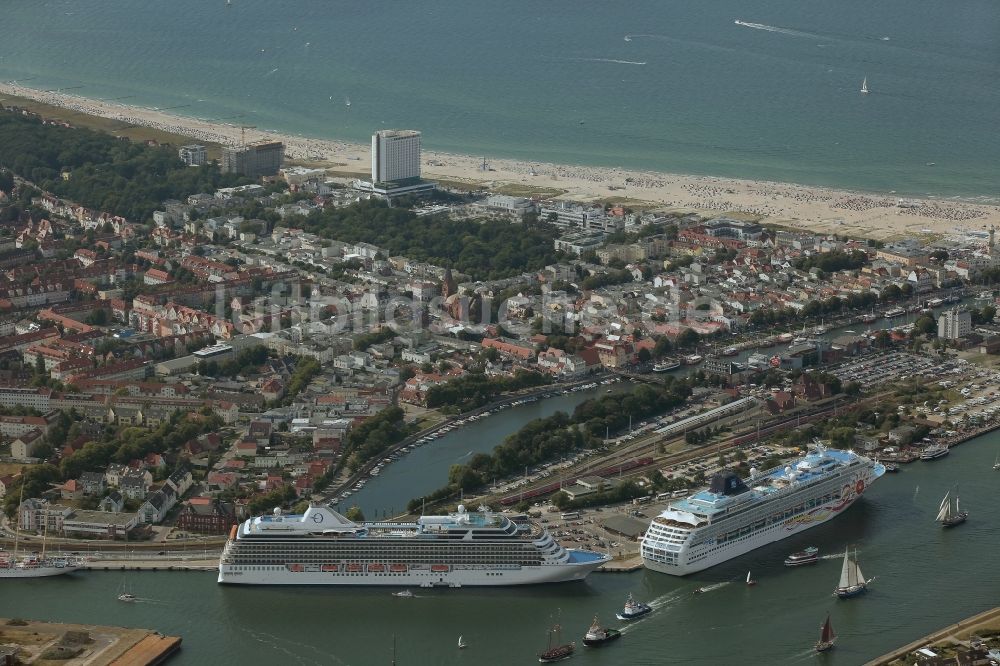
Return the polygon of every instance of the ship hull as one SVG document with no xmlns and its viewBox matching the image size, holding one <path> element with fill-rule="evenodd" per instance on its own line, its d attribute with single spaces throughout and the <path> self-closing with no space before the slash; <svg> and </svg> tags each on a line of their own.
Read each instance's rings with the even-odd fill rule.
<svg viewBox="0 0 1000 666">
<path fill-rule="evenodd" d="M 310 585 L 378 586 L 459 587 L 528 585 L 582 581 L 593 571 L 608 560 L 602 559 L 592 562 L 557 565 L 525 566 L 514 568 L 492 568 L 485 565 L 481 568 L 453 568 L 446 572 L 435 572 L 428 569 L 411 569 L 405 572 L 393 572 L 371 573 L 338 571 L 334 572 L 312 571 L 291 571 L 285 566 L 258 567 L 220 564 L 218 582 L 224 584 L 253 585 Z"/>
<path fill-rule="evenodd" d="M 68 567 L 39 567 L 17 568 L 0 568 L 0 579 L 9 578 L 29 578 L 50 577 L 72 573 L 78 569 L 78 567 L 66 566 Z"/>
<path fill-rule="evenodd" d="M 833 502 L 814 511 L 807 520 L 793 518 L 783 523 L 775 524 L 752 535 L 744 541 L 738 542 L 727 548 L 716 551 L 695 563 L 668 564 L 643 556 L 643 566 L 657 572 L 680 576 L 696 573 L 738 557 L 759 548 L 795 535 L 822 524 L 837 516 L 852 505 L 859 497 L 857 495 L 846 501 Z"/>
</svg>

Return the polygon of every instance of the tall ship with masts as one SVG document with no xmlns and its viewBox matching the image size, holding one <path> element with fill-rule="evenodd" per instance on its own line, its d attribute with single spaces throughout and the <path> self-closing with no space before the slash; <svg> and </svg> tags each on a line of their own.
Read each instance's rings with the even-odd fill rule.
<svg viewBox="0 0 1000 666">
<path fill-rule="evenodd" d="M 640 550 L 644 566 L 655 571 L 676 575 L 685 575 L 705 569 L 821 524 L 839 515 L 861 497 L 871 484 L 885 473 L 884 465 L 850 451 L 829 449 L 816 442 L 812 451 L 787 465 L 762 472 L 750 468 L 750 478 L 745 480 L 735 473 L 723 471 L 713 477 L 709 488 L 669 504 L 667 508 L 652 520 L 641 542 Z"/>
<path fill-rule="evenodd" d="M 460 504 L 456 512 L 441 516 L 423 516 L 413 522 L 354 522 L 328 507 L 310 506 L 304 514 L 282 515 L 278 509 L 273 515 L 249 519 L 234 527 L 220 557 L 218 583 L 266 585 L 408 585 L 425 587 L 500 586 L 579 581 L 610 559 L 608 555 L 591 551 L 564 548 L 544 529 L 483 508 L 471 513 Z"/>
<path fill-rule="evenodd" d="M 20 536 L 19 521 L 15 521 L 15 538 L 13 552 L 0 551 L 0 579 L 7 578 L 27 578 L 48 577 L 67 574 L 82 568 L 83 564 L 79 559 L 59 556 L 55 557 L 46 555 L 46 544 L 48 520 L 44 516 L 45 524 L 43 531 L 42 550 L 40 554 L 32 553 L 24 555 L 19 555 Z M 19 506 L 23 503 L 23 484 L 20 497 Z"/>
</svg>

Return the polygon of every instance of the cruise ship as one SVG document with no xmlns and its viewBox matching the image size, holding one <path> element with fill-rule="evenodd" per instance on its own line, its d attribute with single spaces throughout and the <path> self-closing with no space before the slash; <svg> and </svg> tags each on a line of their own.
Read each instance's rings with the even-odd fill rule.
<svg viewBox="0 0 1000 666">
<path fill-rule="evenodd" d="M 653 519 L 641 543 L 641 550 L 644 566 L 655 571 L 676 575 L 685 575 L 706 569 L 765 545 L 783 539 L 830 520 L 852 505 L 874 481 L 886 473 L 883 465 L 853 452 L 826 448 L 817 443 L 813 451 L 788 465 L 761 473 L 751 469 L 751 478 L 746 482 L 733 472 L 721 472 L 713 477 L 710 487 L 687 498 L 669 504 L 666 510 Z"/>
<path fill-rule="evenodd" d="M 565 549 L 538 525 L 513 521 L 507 516 L 484 508 L 472 513 L 460 505 L 455 513 L 442 516 L 424 516 L 413 522 L 354 522 L 327 507 L 312 506 L 302 515 L 283 515 L 276 509 L 274 514 L 249 519 L 233 527 L 220 558 L 218 583 L 266 585 L 372 585 L 432 587 L 501 586 L 579 581 L 610 559 L 607 555 L 585 550 Z"/>
</svg>

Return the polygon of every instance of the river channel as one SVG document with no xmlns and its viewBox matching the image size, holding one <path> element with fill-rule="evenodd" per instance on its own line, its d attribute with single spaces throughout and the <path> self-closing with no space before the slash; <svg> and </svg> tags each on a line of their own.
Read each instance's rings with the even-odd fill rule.
<svg viewBox="0 0 1000 666">
<path fill-rule="evenodd" d="M 525 588 L 421 590 L 414 599 L 394 598 L 389 588 L 307 588 L 221 587 L 212 573 L 146 572 L 129 574 L 129 587 L 142 601 L 125 605 L 116 599 L 123 575 L 118 572 L 77 573 L 63 578 L 3 581 L 0 591 L 0 616 L 145 627 L 184 637 L 184 649 L 171 664 L 346 664 L 362 666 L 391 663 L 394 636 L 398 666 L 432 666 L 453 664 L 528 665 L 544 644 L 546 627 L 558 618 L 579 649 L 573 664 L 810 664 L 854 666 L 948 623 L 997 605 L 1000 571 L 992 564 L 1000 543 L 994 507 L 1000 475 L 991 469 L 1000 444 L 1000 434 L 990 434 L 964 444 L 941 460 L 907 464 L 899 474 L 882 477 L 843 517 L 683 580 L 643 570 L 627 574 L 593 574 L 584 583 Z M 623 640 L 602 650 L 584 650 L 579 642 L 594 613 L 613 625 L 613 613 L 629 592 L 655 605 L 656 613 L 627 627 Z M 833 597 L 844 546 L 856 547 L 865 575 L 876 578 L 867 596 L 845 601 Z M 960 483 L 963 506 L 972 512 L 968 524 L 944 531 L 933 520 L 943 493 Z M 786 553 L 815 544 L 827 558 L 814 566 L 790 570 L 781 564 Z M 819 657 L 810 648 L 828 611 L 839 636 L 836 650 Z M 693 595 L 694 588 L 724 582 L 710 593 Z M 741 583 L 749 568 L 758 584 L 751 588 Z M 470 646 L 465 651 L 455 648 L 460 634 Z"/>
</svg>

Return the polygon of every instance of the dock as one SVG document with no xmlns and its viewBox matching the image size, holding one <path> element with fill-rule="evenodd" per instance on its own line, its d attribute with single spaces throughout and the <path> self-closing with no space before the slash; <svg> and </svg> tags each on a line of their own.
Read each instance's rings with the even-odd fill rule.
<svg viewBox="0 0 1000 666">
<path fill-rule="evenodd" d="M 637 555 L 624 559 L 615 559 L 608 562 L 596 569 L 597 573 L 626 573 L 636 571 L 642 568 L 642 557 Z"/>
<path fill-rule="evenodd" d="M 58 623 L 18 619 L 0 618 L 0 643 L 14 649 L 15 663 L 71 663 L 78 666 L 141 666 L 162 664 L 180 649 L 182 641 L 180 637 L 163 635 L 153 630 L 95 625 Z"/>
<path fill-rule="evenodd" d="M 82 566 L 80 570 L 97 571 L 217 571 L 219 564 L 218 558 L 210 559 L 185 560 L 171 559 L 149 560 L 89 560 Z"/>
<path fill-rule="evenodd" d="M 983 638 L 1000 634 L 1000 606 L 965 619 L 925 636 L 895 650 L 868 662 L 863 666 L 901 666 L 906 663 L 905 658 L 920 648 L 931 648 L 941 646 L 945 646 L 951 649 L 969 648 L 971 636 L 979 636 Z"/>
</svg>

